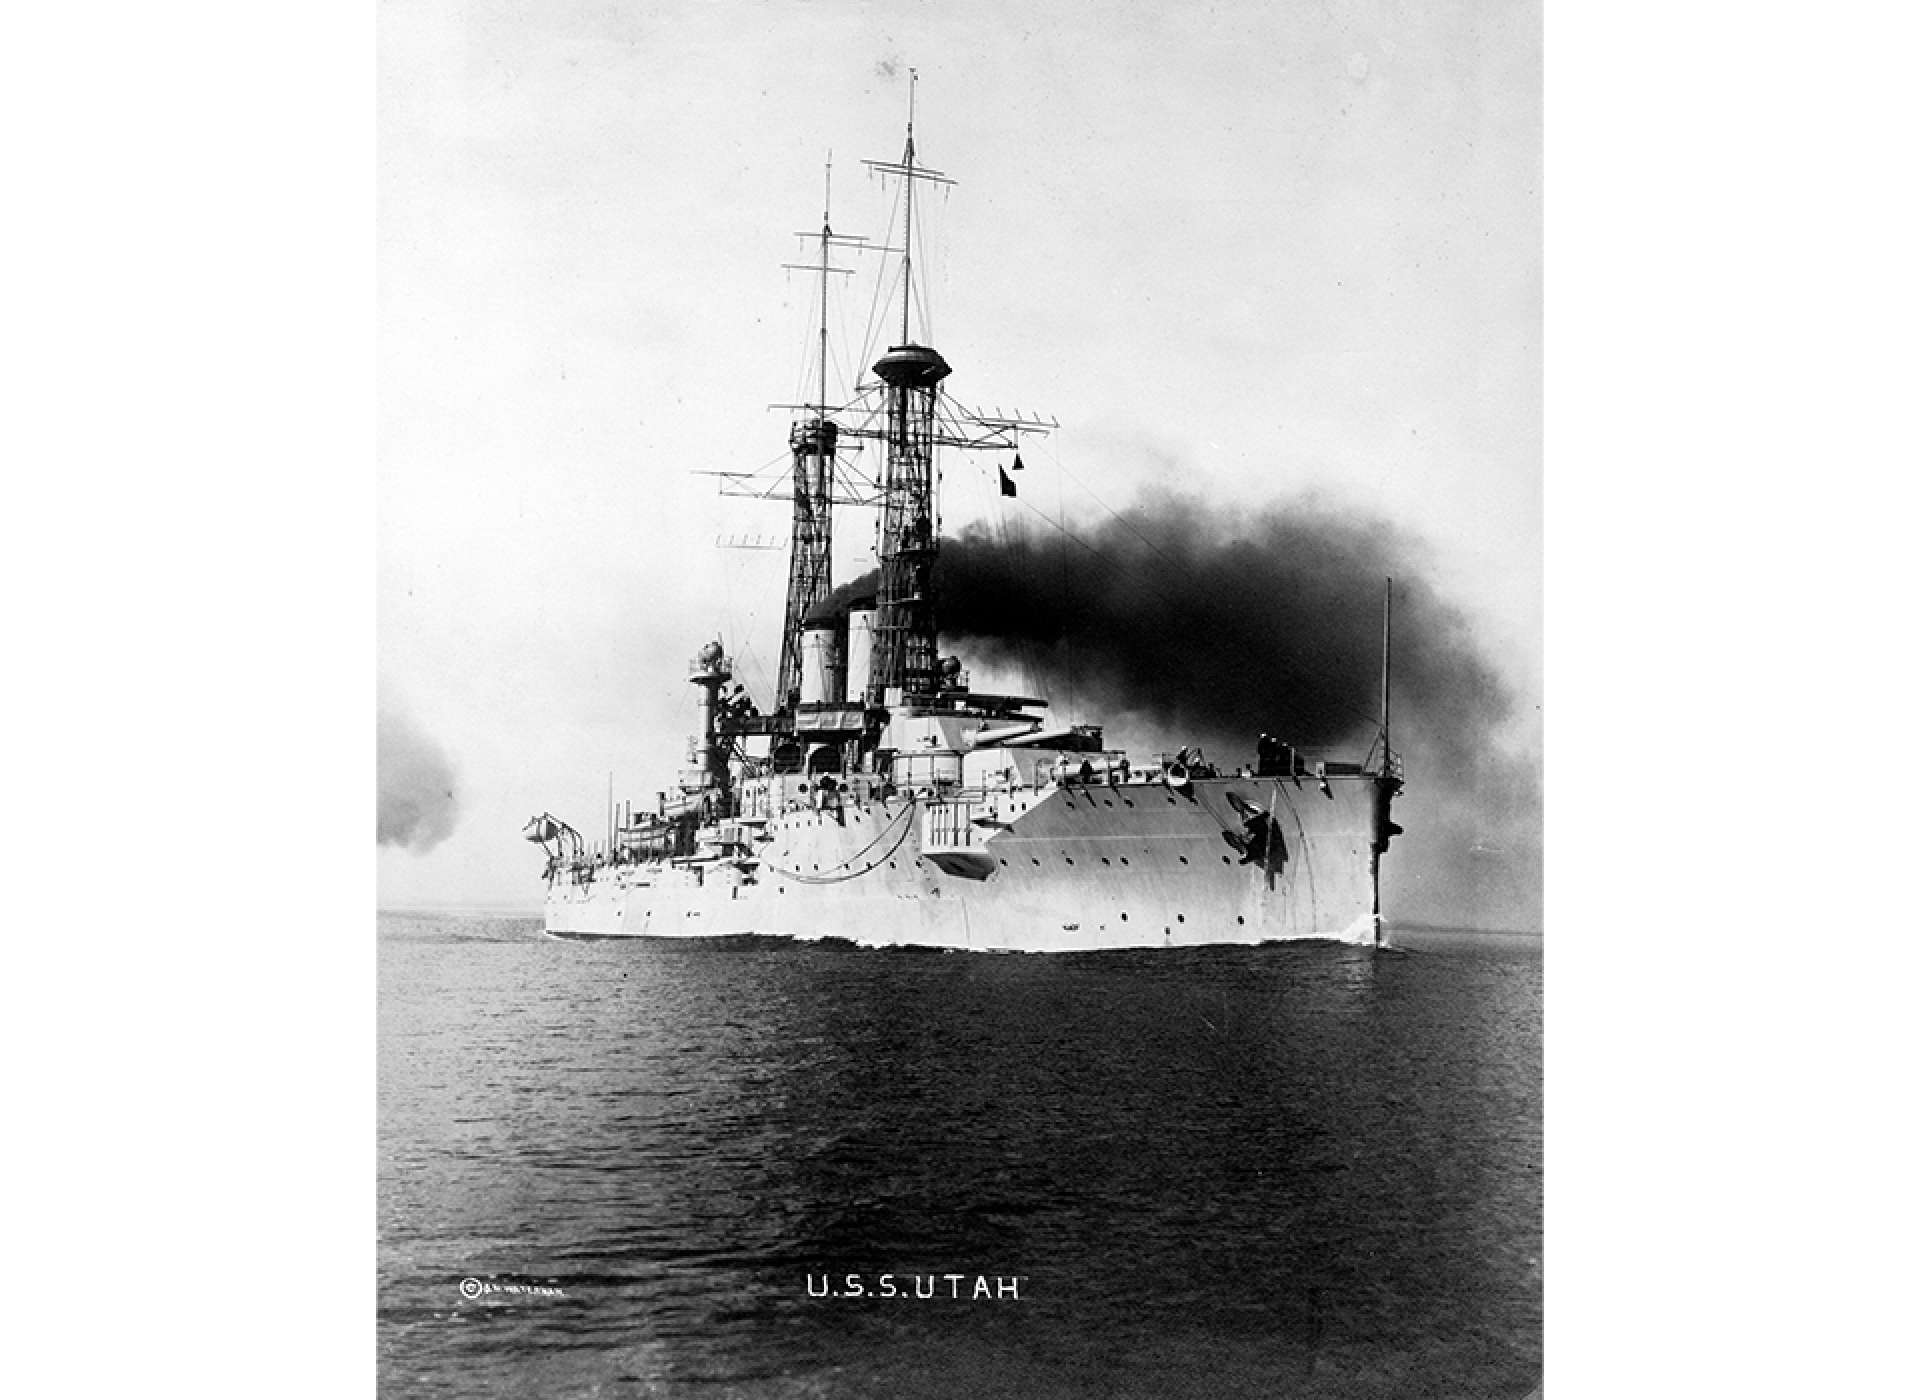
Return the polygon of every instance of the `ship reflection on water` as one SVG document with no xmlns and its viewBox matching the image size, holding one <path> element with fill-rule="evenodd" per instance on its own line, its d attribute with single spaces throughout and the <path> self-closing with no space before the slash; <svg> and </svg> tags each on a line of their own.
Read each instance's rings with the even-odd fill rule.
<svg viewBox="0 0 1920 1400">
<path fill-rule="evenodd" d="M 538 935 L 538 921 L 386 915 L 382 916 L 380 1381 L 387 1394 L 1105 1395 L 1524 1395 L 1538 1380 L 1541 1317 L 1540 946 L 1538 938 L 1423 934 L 1407 952 L 1315 944 L 991 958 L 755 939 L 564 944 Z M 916 1297 L 915 1279 L 963 1275 L 961 1296 Z M 463 1297 L 464 1279 L 559 1289 Z M 980 1278 L 1020 1280 L 1013 1294 L 973 1295 Z"/>
</svg>

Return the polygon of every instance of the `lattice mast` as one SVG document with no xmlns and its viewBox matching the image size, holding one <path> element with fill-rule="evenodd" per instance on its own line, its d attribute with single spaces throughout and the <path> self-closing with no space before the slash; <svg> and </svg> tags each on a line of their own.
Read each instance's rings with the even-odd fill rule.
<svg viewBox="0 0 1920 1400">
<path fill-rule="evenodd" d="M 911 333 L 914 187 L 922 181 L 952 184 L 946 177 L 917 163 L 913 131 L 913 89 L 918 77 L 910 72 L 910 105 L 904 154 L 900 163 L 865 162 L 876 170 L 903 178 L 904 236 L 902 244 L 900 341 L 872 366 L 885 386 L 886 445 L 878 549 L 880 569 L 871 682 L 882 697 L 889 688 L 898 688 L 907 699 L 932 697 L 937 691 L 937 635 L 932 576 L 937 549 L 933 454 L 940 383 L 951 370 L 937 350 L 915 343 Z"/>
<path fill-rule="evenodd" d="M 819 259 L 817 265 L 786 265 L 819 273 L 819 388 L 811 419 L 795 423 L 791 431 L 793 515 L 790 565 L 775 704 L 790 709 L 796 702 L 800 684 L 801 638 L 806 617 L 831 592 L 832 506 L 838 427 L 828 416 L 828 321 L 830 276 L 850 271 L 830 266 L 830 250 L 837 246 L 858 246 L 864 238 L 836 238 L 831 227 L 831 157 L 826 167 L 826 192 L 820 233 L 800 236 L 819 239 Z"/>
</svg>

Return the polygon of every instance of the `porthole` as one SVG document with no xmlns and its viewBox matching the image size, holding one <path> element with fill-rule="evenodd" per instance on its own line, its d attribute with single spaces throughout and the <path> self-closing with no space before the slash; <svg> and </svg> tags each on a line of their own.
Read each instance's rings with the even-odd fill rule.
<svg viewBox="0 0 1920 1400">
<path fill-rule="evenodd" d="M 1231 864 L 1231 857 L 1224 855 L 1220 857 L 1223 864 Z"/>
<path fill-rule="evenodd" d="M 1184 914 L 1176 914 L 1176 922 L 1180 923 L 1184 923 Z"/>
<path fill-rule="evenodd" d="M 1070 866 L 1075 864 L 1074 859 L 1070 857 L 1064 857 L 1065 863 Z"/>
<path fill-rule="evenodd" d="M 1189 859 L 1183 855 L 1178 857 L 1179 863 L 1184 865 L 1189 864 Z"/>
<path fill-rule="evenodd" d="M 1119 917 L 1122 922 L 1126 922 L 1128 919 L 1127 913 L 1121 911 Z"/>
<path fill-rule="evenodd" d="M 1101 864 L 1110 866 L 1112 862 L 1109 858 L 1101 857 Z"/>
<path fill-rule="evenodd" d="M 1129 859 L 1124 856 L 1120 858 L 1121 865 L 1130 865 Z"/>
<path fill-rule="evenodd" d="M 1036 858 L 1031 858 L 1031 863 L 1036 867 L 1040 865 L 1040 861 Z"/>
<path fill-rule="evenodd" d="M 1246 922 L 1245 916 L 1237 916 L 1237 923 L 1244 926 Z"/>
</svg>

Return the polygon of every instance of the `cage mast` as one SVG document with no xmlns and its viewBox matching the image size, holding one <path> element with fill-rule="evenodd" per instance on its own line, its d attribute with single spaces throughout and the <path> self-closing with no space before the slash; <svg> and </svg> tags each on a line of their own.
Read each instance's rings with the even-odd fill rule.
<svg viewBox="0 0 1920 1400">
<path fill-rule="evenodd" d="M 921 181 L 952 185 L 947 177 L 918 163 L 914 139 L 913 89 L 918 75 L 910 70 L 910 104 L 904 153 L 900 163 L 867 161 L 871 169 L 903 179 L 904 214 L 900 340 L 871 367 L 885 385 L 885 457 L 878 545 L 880 569 L 871 682 L 883 700 L 888 690 L 897 690 L 903 699 L 932 697 L 937 691 L 937 634 L 932 577 L 937 548 L 933 462 L 940 383 L 952 371 L 937 349 L 915 343 L 911 332 L 914 189 Z"/>
<path fill-rule="evenodd" d="M 830 265 L 831 248 L 860 246 L 866 241 L 862 236 L 835 236 L 831 226 L 831 159 L 828 155 L 821 232 L 799 236 L 819 240 L 819 258 L 816 265 L 786 264 L 791 268 L 819 273 L 819 384 L 810 419 L 795 423 L 789 435 L 793 458 L 791 555 L 775 704 L 782 709 L 795 705 L 800 682 L 801 636 L 807 615 L 831 592 L 833 486 L 839 427 L 828 415 L 828 324 L 830 276 L 851 271 Z"/>
</svg>

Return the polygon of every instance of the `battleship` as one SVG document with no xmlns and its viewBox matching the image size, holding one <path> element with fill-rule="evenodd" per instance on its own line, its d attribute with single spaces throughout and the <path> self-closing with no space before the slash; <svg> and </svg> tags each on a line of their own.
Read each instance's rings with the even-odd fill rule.
<svg viewBox="0 0 1920 1400">
<path fill-rule="evenodd" d="M 777 678 L 764 708 L 752 698 L 720 638 L 703 644 L 686 668 L 695 720 L 685 768 L 648 810 L 610 803 L 604 838 L 593 842 L 550 812 L 531 818 L 522 834 L 545 852 L 545 930 L 572 938 L 769 936 L 996 952 L 1060 952 L 1325 939 L 1373 945 L 1383 941 L 1379 876 L 1404 772 L 1390 741 L 1391 582 L 1382 609 L 1380 714 L 1373 743 L 1359 756 L 1297 746 L 1278 733 L 1248 734 L 1246 754 L 1221 761 L 1188 746 L 1137 754 L 1107 745 L 1102 725 L 1059 722 L 1043 697 L 975 690 L 962 659 L 942 653 L 938 601 L 940 451 L 1012 453 L 1011 471 L 1024 471 L 1020 442 L 1058 426 L 1036 416 L 969 411 L 947 393 L 948 360 L 916 336 L 913 258 L 916 189 L 954 183 L 917 156 L 911 104 L 901 159 L 864 162 L 895 191 L 898 245 L 832 231 L 830 165 L 816 261 L 794 265 L 819 276 L 819 395 L 794 411 L 777 499 L 791 501 L 789 568 Z M 872 253 L 898 274 L 898 335 L 842 401 L 828 401 L 828 299 L 836 252 Z M 836 516 L 853 506 L 877 511 L 874 571 L 837 588 L 832 581 Z M 849 464 L 869 441 L 881 460 L 869 479 Z M 1017 479 L 998 467 L 1001 494 L 1016 495 Z"/>
</svg>

